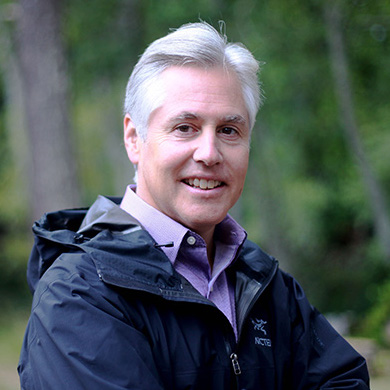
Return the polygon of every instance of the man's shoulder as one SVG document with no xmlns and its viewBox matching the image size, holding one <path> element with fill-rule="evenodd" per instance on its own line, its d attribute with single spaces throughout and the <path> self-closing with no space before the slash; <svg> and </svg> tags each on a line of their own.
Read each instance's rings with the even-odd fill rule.
<svg viewBox="0 0 390 390">
<path fill-rule="evenodd" d="M 79 252 L 65 252 L 58 256 L 58 257 L 44 273 L 41 277 L 38 284 L 34 295 L 44 291 L 59 283 L 62 287 L 73 284 L 77 281 L 87 285 L 89 285 L 97 283 L 99 279 L 98 273 L 95 265 L 92 259 L 87 253 L 81 251 Z"/>
<path fill-rule="evenodd" d="M 264 267 L 268 268 L 273 268 L 279 264 L 277 259 L 273 256 L 264 251 L 259 245 L 248 239 L 244 243 L 242 248 L 240 252 L 239 258 L 256 270 L 264 269 Z"/>
<path fill-rule="evenodd" d="M 282 288 L 291 293 L 299 299 L 305 296 L 305 294 L 301 286 L 295 277 L 285 270 L 281 268 L 278 260 L 273 256 L 265 251 L 257 244 L 249 240 L 246 240 L 241 251 L 237 267 L 252 276 L 259 275 L 263 278 L 271 275 L 274 281 L 274 285 L 278 288 Z"/>
</svg>

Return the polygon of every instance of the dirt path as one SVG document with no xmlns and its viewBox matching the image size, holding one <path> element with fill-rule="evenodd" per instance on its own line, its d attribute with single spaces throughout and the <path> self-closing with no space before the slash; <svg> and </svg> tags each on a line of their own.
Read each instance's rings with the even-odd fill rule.
<svg viewBox="0 0 390 390">
<path fill-rule="evenodd" d="M 0 368 L 0 390 L 15 390 L 20 389 L 19 380 L 15 365 L 1 365 Z"/>
<path fill-rule="evenodd" d="M 375 377 L 371 379 L 371 390 L 389 390 L 390 386 L 390 376 L 386 376 L 388 377 Z"/>
</svg>

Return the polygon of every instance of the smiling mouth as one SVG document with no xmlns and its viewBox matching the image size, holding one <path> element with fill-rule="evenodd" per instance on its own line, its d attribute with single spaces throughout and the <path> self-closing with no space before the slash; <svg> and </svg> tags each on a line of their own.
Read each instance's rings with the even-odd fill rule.
<svg viewBox="0 0 390 390">
<path fill-rule="evenodd" d="M 191 179 L 187 179 L 183 180 L 184 183 L 194 188 L 198 188 L 204 190 L 209 190 L 222 186 L 223 182 L 216 180 L 210 180 L 194 178 L 189 178 Z"/>
</svg>

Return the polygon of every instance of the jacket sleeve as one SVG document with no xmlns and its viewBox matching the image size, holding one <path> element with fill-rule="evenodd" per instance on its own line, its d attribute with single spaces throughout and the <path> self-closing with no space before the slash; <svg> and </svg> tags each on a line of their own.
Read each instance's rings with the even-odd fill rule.
<svg viewBox="0 0 390 390">
<path fill-rule="evenodd" d="M 28 390 L 49 389 L 92 389 L 96 390 L 147 389 L 163 389 L 157 371 L 149 344 L 144 334 L 131 325 L 131 321 L 122 309 L 120 302 L 99 279 L 96 270 L 88 269 L 80 271 L 63 266 L 65 262 L 60 257 L 42 278 L 34 295 L 32 311 L 26 332 L 18 368 L 22 389 Z M 72 256 L 81 256 L 68 254 L 66 263 L 72 262 Z"/>
<path fill-rule="evenodd" d="M 292 316 L 294 325 L 292 330 L 293 340 L 293 377 L 295 383 L 293 389 L 314 389 L 329 390 L 327 389 L 369 390 L 369 377 L 365 359 L 355 351 L 352 347 L 329 323 L 324 316 L 309 304 L 302 289 L 296 281 L 292 278 L 293 302 L 291 306 L 295 311 Z"/>
</svg>

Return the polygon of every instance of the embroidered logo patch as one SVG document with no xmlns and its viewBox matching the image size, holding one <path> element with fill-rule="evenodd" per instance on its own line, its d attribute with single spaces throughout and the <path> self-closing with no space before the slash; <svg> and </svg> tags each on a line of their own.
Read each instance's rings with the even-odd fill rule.
<svg viewBox="0 0 390 390">
<path fill-rule="evenodd" d="M 254 329 L 254 331 L 258 331 L 263 333 L 265 337 L 266 335 L 267 337 L 267 332 L 265 328 L 264 328 L 267 323 L 268 322 L 261 319 L 254 318 L 256 319 L 251 319 Z M 254 341 L 255 345 L 258 345 L 262 347 L 272 347 L 272 344 L 271 339 L 262 337 L 255 336 Z"/>
<path fill-rule="evenodd" d="M 259 345 L 265 347 L 270 347 L 272 346 L 271 339 L 256 337 L 255 338 L 255 345 Z"/>
<path fill-rule="evenodd" d="M 254 330 L 259 330 L 263 332 L 265 336 L 267 333 L 265 329 L 264 330 L 264 325 L 268 324 L 266 323 L 268 322 L 261 319 L 260 320 L 256 318 L 255 320 L 251 319 L 251 321 L 254 326 Z"/>
</svg>

